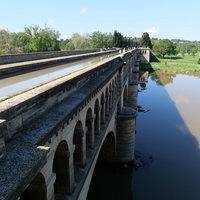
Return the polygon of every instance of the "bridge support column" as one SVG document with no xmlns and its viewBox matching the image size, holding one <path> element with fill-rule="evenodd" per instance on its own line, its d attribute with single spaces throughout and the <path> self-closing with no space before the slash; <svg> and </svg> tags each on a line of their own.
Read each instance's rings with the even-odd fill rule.
<svg viewBox="0 0 200 200">
<path fill-rule="evenodd" d="M 87 127 L 83 128 L 85 129 L 75 129 L 74 139 L 75 149 L 74 155 L 75 161 L 74 161 L 76 165 L 80 167 L 84 167 L 86 162 L 86 142 L 84 142 L 85 140 L 87 129 Z"/>
<path fill-rule="evenodd" d="M 51 191 L 49 191 L 52 187 L 53 184 L 55 194 L 59 193 L 64 194 L 71 194 L 73 190 L 74 186 L 74 159 L 73 157 L 75 149 L 75 145 L 71 145 L 68 150 L 68 148 L 66 148 L 65 143 L 61 142 L 56 151 L 55 156 L 54 154 L 53 169 L 53 175 L 49 171 L 46 176 L 50 183 L 48 184 L 48 192 L 51 193 Z M 47 165 L 46 167 L 48 170 L 48 172 L 51 168 L 50 169 Z M 56 179 L 54 182 L 55 177 Z M 50 195 L 49 193 L 48 196 Z M 47 176 L 48 174 L 48 178 Z"/>
<path fill-rule="evenodd" d="M 138 86 L 139 82 L 137 80 L 133 80 L 129 82 L 128 93 L 128 98 L 126 102 L 126 106 L 130 107 L 134 109 L 137 109 L 137 104 L 138 90 Z"/>
<path fill-rule="evenodd" d="M 117 96 L 121 96 L 123 92 L 122 93 L 123 89 L 123 82 L 124 72 L 123 68 L 124 67 L 120 68 L 119 75 L 118 74 L 117 89 Z M 118 109 L 118 113 L 121 113 L 121 110 L 123 106 L 123 98 L 120 98 L 120 102 L 119 100 L 117 111 Z"/>
<path fill-rule="evenodd" d="M 131 162 L 134 158 L 134 152 L 135 146 L 134 148 L 135 142 L 135 124 L 136 118 L 138 114 L 137 111 L 129 107 L 123 107 L 122 110 L 121 114 L 118 114 L 117 119 L 117 135 L 116 154 L 116 162 L 123 163 Z"/>
<path fill-rule="evenodd" d="M 95 105 L 95 121 L 94 122 L 95 134 L 99 135 L 100 133 L 100 114 L 101 106 L 97 105 L 96 107 Z"/>
<path fill-rule="evenodd" d="M 113 99 L 112 88 L 110 91 L 110 95 L 109 98 L 110 96 L 109 101 L 109 108 L 111 111 L 112 107 L 112 97 Z"/>
<path fill-rule="evenodd" d="M 105 109 L 105 113 L 107 117 L 109 114 L 109 94 L 107 94 L 106 98 Z"/>
<path fill-rule="evenodd" d="M 135 64 L 133 69 L 132 74 L 131 80 L 139 80 L 139 64 Z"/>
<path fill-rule="evenodd" d="M 105 104 L 106 100 L 104 99 L 102 99 L 101 102 L 101 124 L 105 124 Z"/>
<path fill-rule="evenodd" d="M 90 117 L 88 117 L 86 121 L 87 130 L 86 135 L 86 146 L 90 148 L 93 148 L 94 146 L 94 118 L 96 117 L 92 116 Z"/>
</svg>

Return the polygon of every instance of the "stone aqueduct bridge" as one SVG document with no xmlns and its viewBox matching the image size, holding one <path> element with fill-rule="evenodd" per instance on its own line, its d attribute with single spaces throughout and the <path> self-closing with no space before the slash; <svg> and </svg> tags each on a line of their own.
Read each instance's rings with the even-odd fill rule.
<svg viewBox="0 0 200 200">
<path fill-rule="evenodd" d="M 86 199 L 90 184 L 97 160 L 121 163 L 126 163 L 134 160 L 135 121 L 137 114 L 137 98 L 139 74 L 139 62 L 148 62 L 150 58 L 150 53 L 149 49 L 135 49 L 86 68 L 37 87 L 31 90 L 0 103 L 0 199 L 18 199 L 22 200 L 27 199 L 41 200 L 52 199 L 78 199 L 82 200 Z"/>
</svg>

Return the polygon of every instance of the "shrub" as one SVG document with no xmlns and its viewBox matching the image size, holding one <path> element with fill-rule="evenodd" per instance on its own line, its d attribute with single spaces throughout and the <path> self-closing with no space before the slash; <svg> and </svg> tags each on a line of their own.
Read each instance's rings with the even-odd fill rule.
<svg viewBox="0 0 200 200">
<path fill-rule="evenodd" d="M 199 58 L 197 63 L 200 64 L 200 58 Z"/>
</svg>

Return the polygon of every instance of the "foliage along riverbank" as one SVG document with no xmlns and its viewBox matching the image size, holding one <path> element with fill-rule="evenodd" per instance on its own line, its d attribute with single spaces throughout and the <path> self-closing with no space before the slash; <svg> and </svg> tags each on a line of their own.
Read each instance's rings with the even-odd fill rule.
<svg viewBox="0 0 200 200">
<path fill-rule="evenodd" d="M 167 56 L 163 58 L 158 58 L 158 62 L 152 62 L 149 64 L 140 65 L 140 69 L 142 70 L 146 70 L 151 72 L 154 71 L 160 71 L 165 72 L 187 74 L 189 75 L 194 74 L 198 76 L 200 76 L 200 64 L 198 64 L 198 62 L 199 56 L 197 56 L 185 55 L 184 57 L 180 56 Z"/>
</svg>

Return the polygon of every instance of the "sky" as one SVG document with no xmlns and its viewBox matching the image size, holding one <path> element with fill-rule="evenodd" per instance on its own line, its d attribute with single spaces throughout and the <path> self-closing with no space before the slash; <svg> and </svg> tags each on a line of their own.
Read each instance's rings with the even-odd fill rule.
<svg viewBox="0 0 200 200">
<path fill-rule="evenodd" d="M 0 0 L 0 29 L 5 29 L 11 32 L 23 32 L 26 25 L 28 27 L 34 25 L 44 28 L 46 26 L 60 33 L 60 38 L 69 39 L 74 33 L 78 33 L 81 35 L 88 33 L 92 35 L 93 32 L 99 31 L 103 33 L 112 33 L 116 30 L 126 37 L 141 37 L 144 32 L 148 32 L 150 37 L 161 39 L 180 39 L 193 41 L 195 40 L 200 41 L 200 28 L 199 24 L 200 18 L 200 0 L 188 0 L 186 1 L 180 0 L 103 0 Z"/>
</svg>

